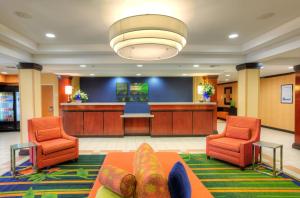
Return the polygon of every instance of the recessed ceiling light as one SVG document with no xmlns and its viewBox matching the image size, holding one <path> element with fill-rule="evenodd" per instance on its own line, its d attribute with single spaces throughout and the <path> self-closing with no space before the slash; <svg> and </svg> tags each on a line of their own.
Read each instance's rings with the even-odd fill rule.
<svg viewBox="0 0 300 198">
<path fill-rule="evenodd" d="M 44 35 L 48 38 L 55 38 L 56 37 L 55 34 L 51 33 L 47 33 Z"/>
<path fill-rule="evenodd" d="M 235 33 L 233 33 L 229 35 L 228 36 L 229 39 L 234 39 L 239 37 L 239 34 Z"/>
<path fill-rule="evenodd" d="M 295 67 L 292 66 L 288 67 L 288 69 L 295 69 L 293 68 Z"/>
<path fill-rule="evenodd" d="M 91 76 L 95 76 L 95 74 L 91 73 L 93 74 L 88 74 Z"/>
<path fill-rule="evenodd" d="M 229 74 L 224 75 L 227 77 L 228 77 L 232 76 Z"/>
<path fill-rule="evenodd" d="M 80 67 L 84 68 L 88 66 L 85 65 L 84 64 L 80 65 Z"/>
<path fill-rule="evenodd" d="M 199 66 L 200 65 L 196 64 L 192 66 L 195 68 L 198 68 Z"/>
<path fill-rule="evenodd" d="M 5 75 L 9 73 L 5 72 L 1 72 L 1 74 L 4 74 Z"/>
<path fill-rule="evenodd" d="M 187 74 L 183 73 L 182 76 L 187 76 Z"/>
<path fill-rule="evenodd" d="M 264 66 L 261 66 L 260 69 L 264 69 Z"/>
<path fill-rule="evenodd" d="M 141 74 L 139 73 L 137 73 L 136 76 L 141 76 Z"/>
<path fill-rule="evenodd" d="M 137 67 L 141 67 L 140 68 L 144 66 L 140 64 L 138 64 Z"/>
</svg>

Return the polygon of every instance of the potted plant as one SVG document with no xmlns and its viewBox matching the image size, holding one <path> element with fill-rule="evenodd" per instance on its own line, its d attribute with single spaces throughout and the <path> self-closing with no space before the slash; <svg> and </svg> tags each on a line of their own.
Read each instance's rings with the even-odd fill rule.
<svg viewBox="0 0 300 198">
<path fill-rule="evenodd" d="M 214 86 L 208 83 L 205 83 L 203 86 L 203 97 L 205 102 L 210 102 L 211 96 L 213 96 L 215 94 L 215 90 Z"/>
<path fill-rule="evenodd" d="M 88 100 L 88 95 L 84 92 L 79 89 L 80 90 L 78 90 L 74 93 L 73 97 L 72 97 L 74 101 L 78 103 L 85 102 Z"/>
<path fill-rule="evenodd" d="M 237 109 L 236 109 L 234 100 L 231 100 L 230 102 L 229 115 L 237 115 Z"/>
</svg>

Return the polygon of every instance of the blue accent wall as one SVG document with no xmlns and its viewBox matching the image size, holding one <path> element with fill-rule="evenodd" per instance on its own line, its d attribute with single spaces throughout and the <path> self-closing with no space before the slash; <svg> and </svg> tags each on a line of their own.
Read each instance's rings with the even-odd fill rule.
<svg viewBox="0 0 300 198">
<path fill-rule="evenodd" d="M 147 82 L 149 86 L 149 102 L 192 102 L 193 94 L 193 81 L 192 77 L 80 77 L 80 88 L 88 94 L 89 98 L 88 102 L 117 102 L 116 89 L 116 82 L 125 82 L 129 83 L 140 82 Z"/>
</svg>

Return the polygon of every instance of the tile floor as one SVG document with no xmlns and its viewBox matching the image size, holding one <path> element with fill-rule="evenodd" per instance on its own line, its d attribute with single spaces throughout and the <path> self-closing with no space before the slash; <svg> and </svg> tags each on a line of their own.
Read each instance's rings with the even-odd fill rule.
<svg viewBox="0 0 300 198">
<path fill-rule="evenodd" d="M 174 138 L 166 137 L 153 138 L 146 136 L 128 136 L 130 137 L 118 138 L 80 138 L 80 154 L 92 154 L 105 153 L 109 151 L 134 151 L 141 143 L 146 142 L 152 145 L 155 150 L 160 151 L 173 151 L 183 153 L 189 152 L 198 153 L 204 153 L 206 148 L 205 137 L 172 137 Z M 287 133 L 265 128 L 262 128 L 261 140 L 274 142 L 278 142 L 284 145 L 283 159 L 284 163 L 284 171 L 288 174 L 300 179 L 300 150 L 293 149 L 291 146 L 294 140 L 294 135 Z M 0 174 L 9 170 L 9 145 L 19 143 L 20 138 L 18 132 L 10 132 L 6 133 L 0 133 Z M 267 163 L 272 163 L 272 154 L 270 150 L 264 148 L 263 153 L 263 161 Z M 222 132 L 225 126 L 224 121 L 218 120 L 218 131 Z"/>
</svg>

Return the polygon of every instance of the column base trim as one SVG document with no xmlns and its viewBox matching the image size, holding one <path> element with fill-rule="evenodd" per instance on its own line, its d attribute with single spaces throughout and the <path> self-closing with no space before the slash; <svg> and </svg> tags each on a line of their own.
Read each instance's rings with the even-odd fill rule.
<svg viewBox="0 0 300 198">
<path fill-rule="evenodd" d="M 295 149 L 296 149 L 300 150 L 300 144 L 296 143 L 293 143 L 292 147 Z"/>
</svg>

